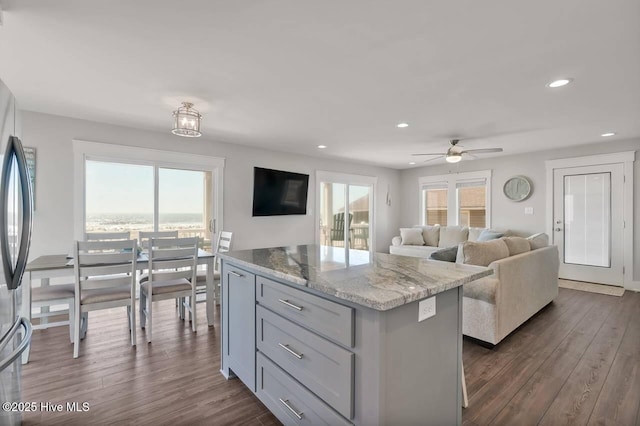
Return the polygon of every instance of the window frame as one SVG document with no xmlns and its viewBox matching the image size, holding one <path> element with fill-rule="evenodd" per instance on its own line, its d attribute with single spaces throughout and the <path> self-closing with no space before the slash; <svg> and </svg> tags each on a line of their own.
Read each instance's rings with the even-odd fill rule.
<svg viewBox="0 0 640 426">
<path fill-rule="evenodd" d="M 485 217 L 485 227 L 490 229 L 492 214 L 491 203 L 492 181 L 492 170 L 483 170 L 485 171 L 465 172 L 452 174 L 425 176 L 419 177 L 418 182 L 419 200 L 420 198 L 418 216 L 420 225 L 426 226 L 426 198 L 423 191 L 429 186 L 446 185 L 447 189 L 447 222 L 448 226 L 459 226 L 460 205 L 457 189 L 457 183 L 467 183 L 476 180 L 480 181 L 484 179 L 486 188 L 485 193 L 485 204 L 486 208 Z"/>
<path fill-rule="evenodd" d="M 219 230 L 223 229 L 223 182 L 225 158 L 160 150 L 78 140 L 73 140 L 74 166 L 74 238 L 79 241 L 84 239 L 86 224 L 86 160 L 149 166 L 154 168 L 154 221 L 159 215 L 159 168 L 167 168 L 208 172 L 212 173 L 212 198 L 213 239 L 215 239 Z M 154 223 L 154 229 L 159 224 Z"/>
</svg>

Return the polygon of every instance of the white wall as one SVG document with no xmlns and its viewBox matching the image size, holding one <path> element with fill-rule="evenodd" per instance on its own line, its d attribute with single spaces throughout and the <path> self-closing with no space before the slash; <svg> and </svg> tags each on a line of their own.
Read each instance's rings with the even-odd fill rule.
<svg viewBox="0 0 640 426">
<path fill-rule="evenodd" d="M 631 140 L 584 145 L 576 147 L 485 159 L 461 162 L 454 165 L 447 164 L 404 170 L 401 175 L 401 182 L 403 205 L 400 220 L 402 226 L 409 226 L 419 223 L 419 203 L 418 178 L 422 176 L 493 169 L 492 184 L 492 226 L 498 228 L 506 228 L 525 234 L 540 232 L 546 232 L 546 173 L 545 160 L 566 158 L 625 151 L 640 150 L 640 139 Z M 634 281 L 640 280 L 640 157 L 634 162 Z M 515 175 L 526 175 L 533 183 L 533 194 L 525 201 L 516 203 L 507 199 L 502 192 L 502 187 L 507 179 Z M 534 207 L 534 215 L 524 215 L 524 207 Z"/>
<path fill-rule="evenodd" d="M 193 139 L 176 137 L 168 132 L 155 132 L 32 112 L 23 111 L 23 141 L 25 146 L 36 147 L 37 154 L 34 225 L 30 259 L 46 254 L 65 253 L 70 250 L 73 240 L 73 164 L 72 143 L 73 139 L 207 155 L 226 158 L 224 181 L 224 229 L 234 232 L 233 249 L 239 249 L 309 243 L 315 242 L 315 170 L 322 170 L 378 177 L 375 211 L 376 217 L 376 251 L 388 252 L 389 242 L 399 227 L 399 190 L 400 172 L 395 170 L 320 158 L 270 151 L 251 147 L 216 142 L 205 138 Z M 309 204 L 312 214 L 300 216 L 252 217 L 253 173 L 254 166 L 305 173 L 310 175 Z M 391 208 L 385 204 L 387 187 L 395 197 Z"/>
</svg>

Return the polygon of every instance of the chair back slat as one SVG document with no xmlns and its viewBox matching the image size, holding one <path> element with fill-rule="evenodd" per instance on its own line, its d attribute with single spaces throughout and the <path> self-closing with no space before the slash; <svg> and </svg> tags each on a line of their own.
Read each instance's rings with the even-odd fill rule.
<svg viewBox="0 0 640 426">
<path fill-rule="evenodd" d="M 131 248 L 130 240 L 113 240 L 109 241 L 101 240 L 96 240 L 94 241 L 78 241 L 78 247 L 81 252 L 102 251 L 112 250 L 113 251 L 120 251 Z"/>
<path fill-rule="evenodd" d="M 101 289 L 105 288 L 122 287 L 128 287 L 132 282 L 132 276 L 128 275 L 119 275 L 121 276 L 107 277 L 99 277 L 101 278 L 94 277 L 90 278 L 82 279 L 80 284 L 82 290 Z"/>
<path fill-rule="evenodd" d="M 183 279 L 191 280 L 193 275 L 191 268 L 187 269 L 168 271 L 165 270 L 153 272 L 152 280 L 155 282 L 160 281 L 164 281 L 175 280 L 185 278 Z"/>
<path fill-rule="evenodd" d="M 116 252 L 104 253 L 92 252 L 94 253 L 79 254 L 79 266 L 85 265 L 108 264 L 114 264 L 125 263 L 131 261 L 132 253 L 130 252 Z"/>
<path fill-rule="evenodd" d="M 113 264 L 105 265 L 101 264 L 96 266 L 85 266 L 81 264 L 79 267 L 79 272 L 81 277 L 94 277 L 124 274 L 131 272 L 131 266 L 128 261 L 127 263 L 117 264 Z"/>
<path fill-rule="evenodd" d="M 162 260 L 158 260 L 155 257 L 153 267 L 154 271 L 157 271 L 173 269 L 179 269 L 190 268 L 193 263 L 192 252 L 187 256 L 183 254 L 178 258 L 165 258 Z"/>
<path fill-rule="evenodd" d="M 85 233 L 85 241 L 95 241 L 116 240 L 130 240 L 130 231 L 125 232 L 89 232 Z"/>
<path fill-rule="evenodd" d="M 176 230 L 174 231 L 164 231 L 150 232 L 140 231 L 139 236 L 140 244 L 143 249 L 148 249 L 149 244 L 149 240 L 153 238 L 178 238 L 178 231 Z"/>
<path fill-rule="evenodd" d="M 167 259 L 171 259 L 190 258 L 193 254 L 193 247 L 181 247 L 179 248 L 170 248 L 158 249 L 154 248 L 154 249 L 149 255 L 149 259 L 153 258 L 154 261 L 159 261 Z"/>
</svg>

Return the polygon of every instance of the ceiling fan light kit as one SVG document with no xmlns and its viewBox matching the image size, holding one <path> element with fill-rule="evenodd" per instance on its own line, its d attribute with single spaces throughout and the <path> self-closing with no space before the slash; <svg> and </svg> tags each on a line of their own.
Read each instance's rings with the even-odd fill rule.
<svg viewBox="0 0 640 426">
<path fill-rule="evenodd" d="M 446 153 L 441 153 L 411 154 L 414 156 L 420 156 L 431 155 L 436 157 L 426 160 L 425 162 L 433 161 L 444 157 L 448 163 L 456 163 L 461 161 L 464 153 L 473 157 L 472 154 L 495 153 L 504 151 L 502 148 L 475 149 L 469 150 L 463 150 L 461 146 L 458 145 L 460 139 L 451 139 L 450 142 L 450 146 Z"/>
</svg>

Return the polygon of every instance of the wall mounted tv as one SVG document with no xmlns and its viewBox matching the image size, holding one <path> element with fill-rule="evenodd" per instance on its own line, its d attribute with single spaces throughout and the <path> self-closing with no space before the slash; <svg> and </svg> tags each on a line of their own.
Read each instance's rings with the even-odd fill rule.
<svg viewBox="0 0 640 426">
<path fill-rule="evenodd" d="M 299 215 L 306 215 L 309 175 L 255 167 L 254 176 L 253 216 Z"/>
</svg>

